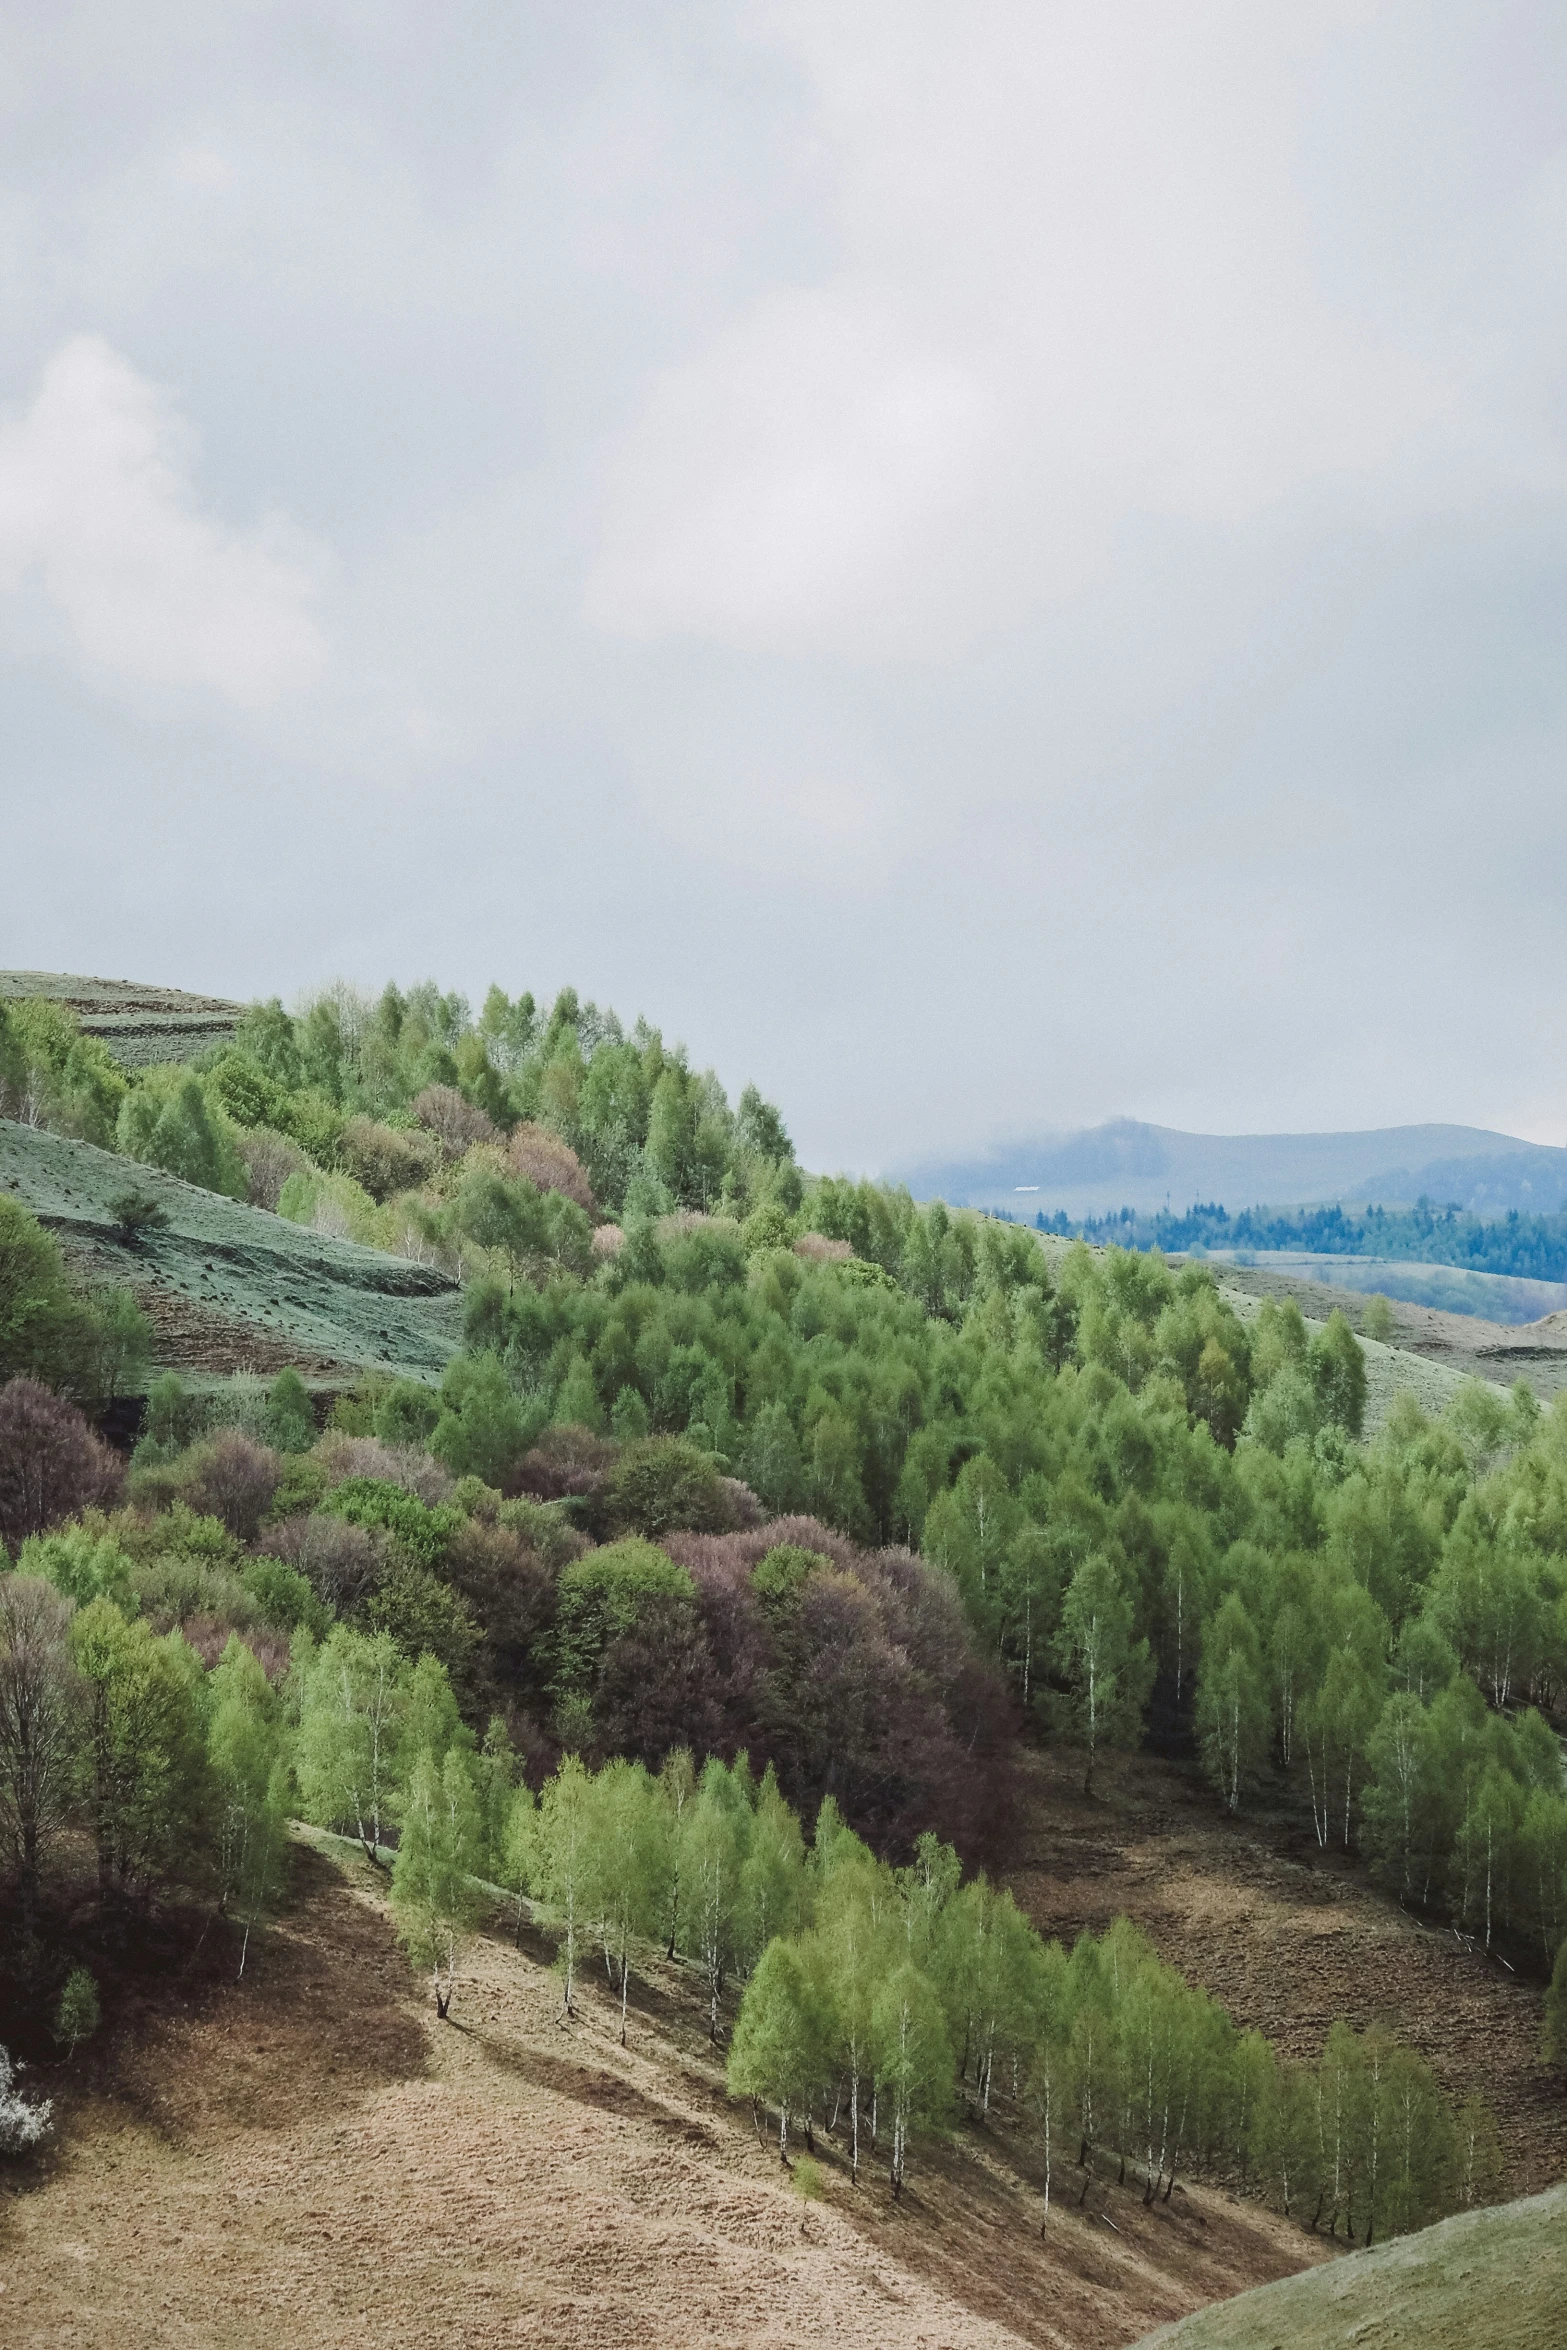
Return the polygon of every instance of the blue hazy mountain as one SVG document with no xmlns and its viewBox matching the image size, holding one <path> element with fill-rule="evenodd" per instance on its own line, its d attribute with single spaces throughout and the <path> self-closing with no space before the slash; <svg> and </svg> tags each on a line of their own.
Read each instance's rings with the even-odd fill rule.
<svg viewBox="0 0 1567 2350">
<path fill-rule="evenodd" d="M 1554 1212 L 1567 1203 L 1567 1150 L 1481 1129 L 1435 1124 L 1341 1133 L 1207 1136 L 1121 1119 L 1087 1131 L 1000 1144 L 983 1157 L 930 1161 L 894 1171 L 920 1197 L 1026 1214 L 1058 1208 L 1077 1218 L 1128 1207 L 1149 1212 L 1213 1201 L 1229 1208 L 1341 1203 L 1408 1205 L 1423 1197 L 1485 1214 Z"/>
</svg>

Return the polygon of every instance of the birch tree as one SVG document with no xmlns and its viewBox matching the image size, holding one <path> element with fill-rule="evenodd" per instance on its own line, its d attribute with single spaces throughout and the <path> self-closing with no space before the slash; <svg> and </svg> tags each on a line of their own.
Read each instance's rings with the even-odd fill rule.
<svg viewBox="0 0 1567 2350">
<path fill-rule="evenodd" d="M 479 1804 L 468 1756 L 453 1745 L 440 1762 L 428 1748 L 414 1762 L 405 1792 L 399 1843 L 392 1874 L 391 1898 L 394 1918 L 414 1966 L 430 1975 L 437 2016 L 446 2021 L 454 1993 L 461 1950 L 477 1919 L 481 1899 L 473 1873 L 480 1849 Z"/>
<path fill-rule="evenodd" d="M 220 1874 L 220 1908 L 234 1917 L 243 1928 L 238 1973 L 243 1978 L 252 1929 L 281 1890 L 286 1843 L 290 1776 L 280 1704 L 255 1656 L 237 1635 L 232 1635 L 209 1683 L 210 1719 L 207 1744 L 216 1804 Z"/>
<path fill-rule="evenodd" d="M 409 1668 L 389 1633 L 362 1634 L 338 1623 L 310 1661 L 302 1691 L 296 1768 L 305 1815 L 322 1828 L 351 1823 L 368 1860 L 380 1867 L 383 1829 L 392 1816 L 397 1790 L 397 1762 L 407 1708 Z"/>
</svg>

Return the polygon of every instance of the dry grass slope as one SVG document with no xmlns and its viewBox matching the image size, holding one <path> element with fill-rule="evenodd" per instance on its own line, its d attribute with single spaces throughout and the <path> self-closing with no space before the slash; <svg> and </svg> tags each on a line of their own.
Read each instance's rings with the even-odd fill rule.
<svg viewBox="0 0 1567 2350">
<path fill-rule="evenodd" d="M 0 2339 L 12 2350 L 329 2350 L 348 2343 L 428 2350 L 547 2344 L 573 2350 L 717 2350 L 720 2345 L 854 2344 L 854 2350 L 1108 2350 L 1185 2311 L 1326 2254 L 1268 2214 L 1201 2192 L 1149 2213 L 1136 2192 L 1096 2186 L 1088 2213 L 1060 2212 L 1042 2243 L 1036 2186 L 1006 2129 L 965 2128 L 918 2168 L 900 2208 L 879 2175 L 851 2188 L 838 2151 L 824 2154 L 825 2197 L 803 2208 L 745 2112 L 727 2103 L 695 1998 L 679 1969 L 662 1970 L 635 2005 L 629 2050 L 618 2049 L 613 2002 L 590 1986 L 579 2022 L 564 2026 L 546 1944 L 519 1953 L 500 1930 L 480 1942 L 449 2026 L 436 2025 L 391 1940 L 376 1884 L 343 1847 L 316 1838 L 301 1850 L 296 1902 L 245 1985 L 202 1993 L 101 2056 L 55 2072 L 73 2093 L 58 2148 L 25 2191 L 0 2201 Z"/>
</svg>

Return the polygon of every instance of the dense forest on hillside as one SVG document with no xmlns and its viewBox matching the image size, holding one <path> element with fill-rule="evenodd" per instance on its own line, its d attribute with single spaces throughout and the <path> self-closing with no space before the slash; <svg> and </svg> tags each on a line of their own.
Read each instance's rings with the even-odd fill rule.
<svg viewBox="0 0 1567 2350">
<path fill-rule="evenodd" d="M 1010 1753 L 1018 1730 L 1073 1742 L 1088 1784 L 1104 1748 L 1139 1742 L 1155 1685 L 1193 1733 L 1221 1804 L 1294 1791 L 1324 1846 L 1360 1851 L 1394 1892 L 1547 1970 L 1567 1937 L 1567 1806 L 1552 1719 L 1567 1687 L 1567 1411 L 1474 1385 L 1435 1423 L 1404 1401 L 1367 1445 L 1363 1356 L 1341 1316 L 1313 1336 L 1291 1305 L 1240 1322 L 1203 1266 L 1117 1248 L 1050 1261 L 1029 1231 L 877 1186 L 803 1174 L 778 1114 L 749 1088 L 737 1107 L 658 1037 L 563 995 L 547 1013 L 493 990 L 478 1020 L 433 988 L 253 1010 L 233 1045 L 190 1067 L 119 1073 L 51 1006 L 13 1008 L 0 1039 L 8 1108 L 306 1223 L 440 1261 L 464 1281 L 467 1345 L 439 1385 L 369 1378 L 336 1398 L 325 1430 L 295 1373 L 197 1391 L 157 1380 L 129 1470 L 92 1431 L 110 1304 L 72 1293 L 53 1244 L 15 1203 L 0 1200 L 0 1533 L 17 1571 L 0 1583 L 0 1796 L 26 1916 L 47 1912 L 49 1834 L 91 1831 L 104 1900 L 140 1900 L 180 1876 L 216 1886 L 237 1916 L 265 1913 L 288 1802 L 379 1847 L 415 1821 L 448 1898 L 484 1834 L 487 1882 L 534 1881 L 504 1843 L 518 1784 L 559 1790 L 563 1772 L 643 1771 L 682 1815 L 691 1753 L 763 1773 L 770 1804 L 814 1819 L 824 1803 L 892 1867 L 931 1870 L 931 1836 L 975 1861 L 1004 1836 Z M 58 1716 L 61 1766 L 47 1785 L 18 1772 L 14 1694 L 28 1675 Z M 759 1982 L 778 1922 L 683 1945 L 713 1973 Z M 768 1968 L 794 1984 L 788 2044 L 811 2030 L 811 1951 Z M 133 1272 L 139 1216 L 130 1164 L 122 1243 Z M 111 1306 L 135 1355 L 134 1302 Z M 813 2110 L 785 2080 L 771 2102 Z"/>
<path fill-rule="evenodd" d="M 1183 1213 L 1144 1213 L 1126 1207 L 1115 1213 L 1073 1222 L 1061 1211 L 1036 1213 L 1034 1229 L 1082 1238 L 1090 1244 L 1178 1254 L 1244 1249 L 1395 1259 L 1552 1282 L 1567 1281 L 1567 1211 L 1534 1215 L 1513 1210 L 1489 1219 L 1458 1207 L 1421 1200 L 1411 1207 L 1345 1208 L 1339 1205 L 1284 1209 L 1256 1206 L 1231 1214 L 1220 1204 L 1196 1204 Z"/>
</svg>

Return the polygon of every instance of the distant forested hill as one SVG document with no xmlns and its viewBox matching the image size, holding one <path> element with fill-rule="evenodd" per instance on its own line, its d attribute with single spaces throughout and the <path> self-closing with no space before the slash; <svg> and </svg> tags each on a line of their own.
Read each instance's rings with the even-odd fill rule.
<svg viewBox="0 0 1567 2350">
<path fill-rule="evenodd" d="M 1407 1126 L 1356 1133 L 1208 1136 L 1119 1119 L 1091 1131 L 1002 1145 L 981 1159 L 934 1161 L 902 1171 L 915 1196 L 1027 1214 L 1058 1211 L 1075 1220 L 1113 1215 L 1125 1207 L 1147 1217 L 1169 1209 L 1178 1216 L 1200 1201 L 1297 1207 L 1334 1203 L 1409 1207 L 1422 1198 L 1493 1218 L 1511 1209 L 1530 1214 L 1552 1213 L 1567 1205 L 1567 1151 L 1487 1130 L 1448 1125 Z"/>
<path fill-rule="evenodd" d="M 1157 1247 L 1168 1253 L 1251 1251 L 1312 1253 L 1321 1256 L 1392 1259 L 1554 1283 L 1567 1282 L 1567 1212 L 1527 1216 L 1514 1211 L 1490 1218 L 1423 1201 L 1412 1208 L 1347 1210 L 1337 1205 L 1310 1209 L 1249 1208 L 1232 1214 L 1219 1205 L 1198 1205 L 1185 1214 L 1139 1214 L 1127 1207 L 1116 1214 L 1072 1222 L 1059 1211 L 1052 1217 L 1039 1210 L 1029 1219 L 1047 1229 L 1078 1234 L 1092 1242 L 1141 1249 Z"/>
</svg>

